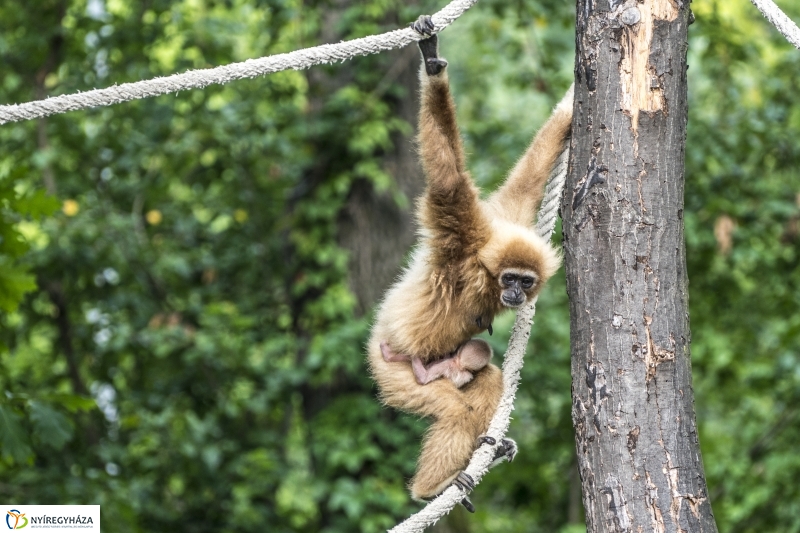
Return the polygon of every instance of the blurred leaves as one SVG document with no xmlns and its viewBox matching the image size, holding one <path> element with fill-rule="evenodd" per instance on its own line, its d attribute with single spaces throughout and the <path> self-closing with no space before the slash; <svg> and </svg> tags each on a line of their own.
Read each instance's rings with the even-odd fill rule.
<svg viewBox="0 0 800 533">
<path fill-rule="evenodd" d="M 30 402 L 30 417 L 34 430 L 35 434 L 41 442 L 56 449 L 60 449 L 72 438 L 73 432 L 72 426 L 67 418 L 57 411 L 45 404 L 37 401 Z"/>
<path fill-rule="evenodd" d="M 8 406 L 0 405 L 0 439 L 1 451 L 4 459 L 20 462 L 27 461 L 32 455 L 32 451 L 30 447 L 21 423 L 22 421 L 21 417 Z"/>
</svg>

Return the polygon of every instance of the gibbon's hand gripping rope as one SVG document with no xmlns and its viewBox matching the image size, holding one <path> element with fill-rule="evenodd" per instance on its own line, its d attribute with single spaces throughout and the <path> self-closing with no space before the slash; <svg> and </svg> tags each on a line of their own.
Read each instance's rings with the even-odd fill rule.
<svg viewBox="0 0 800 533">
<path fill-rule="evenodd" d="M 800 28 L 771 0 L 750 0 L 768 20 L 791 44 L 800 50 Z"/>
<path fill-rule="evenodd" d="M 378 53 L 382 51 L 403 47 L 426 37 L 409 28 L 404 28 L 385 33 L 333 44 L 327 44 L 283 54 L 279 54 L 213 68 L 189 71 L 184 73 L 79 93 L 58 96 L 21 104 L 0 106 L 0 125 L 16 121 L 27 120 L 92 107 L 103 106 L 217 84 L 223 84 L 236 80 L 255 77 L 288 69 L 302 70 L 323 63 L 340 62 L 354 57 Z M 436 34 L 440 32 L 479 0 L 454 0 L 432 16 Z"/>
<path fill-rule="evenodd" d="M 510 417 L 520 378 L 520 373 L 534 315 L 536 298 L 532 303 L 519 310 L 514 325 L 502 368 L 504 390 L 497 409 L 486 434 L 495 438 L 497 442 L 505 435 L 510 423 Z M 536 226 L 536 231 L 547 240 L 552 236 L 567 172 L 569 152 L 569 142 L 567 142 L 552 171 L 547 183 Z M 451 485 L 440 495 L 429 503 L 421 510 L 390 530 L 389 533 L 418 533 L 437 522 L 441 517 L 448 513 L 465 497 L 463 490 Z M 475 451 L 465 472 L 471 476 L 477 485 L 487 472 L 494 458 L 496 446 L 482 445 Z"/>
</svg>

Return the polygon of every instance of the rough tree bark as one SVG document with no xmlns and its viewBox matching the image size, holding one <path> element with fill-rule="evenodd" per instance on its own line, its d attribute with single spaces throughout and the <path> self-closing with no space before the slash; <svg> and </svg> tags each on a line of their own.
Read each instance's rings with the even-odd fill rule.
<svg viewBox="0 0 800 533">
<path fill-rule="evenodd" d="M 562 206 L 565 260 L 570 301 L 573 391 L 573 418 L 588 532 L 716 532 L 698 442 L 690 369 L 688 299 L 683 228 L 684 152 L 687 117 L 686 76 L 687 27 L 690 17 L 688 0 L 577 0 L 576 98 L 570 171 Z"/>
</svg>

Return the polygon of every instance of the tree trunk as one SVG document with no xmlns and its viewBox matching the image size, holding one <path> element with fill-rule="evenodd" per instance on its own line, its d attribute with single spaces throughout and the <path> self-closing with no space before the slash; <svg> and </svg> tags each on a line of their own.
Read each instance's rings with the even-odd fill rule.
<svg viewBox="0 0 800 533">
<path fill-rule="evenodd" d="M 687 281 L 683 232 L 684 150 L 687 115 L 686 80 L 687 26 L 690 14 L 687 0 L 578 0 L 575 110 L 570 171 L 562 207 L 565 261 L 570 302 L 574 426 L 588 532 L 716 532 L 701 460 L 691 386 Z"/>
</svg>

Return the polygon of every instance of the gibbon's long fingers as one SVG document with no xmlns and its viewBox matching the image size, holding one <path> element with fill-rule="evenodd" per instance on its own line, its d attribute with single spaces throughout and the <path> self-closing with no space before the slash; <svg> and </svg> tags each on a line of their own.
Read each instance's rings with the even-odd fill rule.
<svg viewBox="0 0 800 533">
<path fill-rule="evenodd" d="M 496 443 L 496 439 L 490 436 L 486 435 L 485 435 L 478 438 L 478 446 L 480 446 L 484 444 L 489 444 L 487 445 L 494 446 Z"/>
<path fill-rule="evenodd" d="M 430 15 L 420 15 L 418 19 L 410 24 L 410 28 L 420 34 L 429 36 L 433 35 L 433 31 L 435 28 L 435 26 Z"/>
<path fill-rule="evenodd" d="M 474 480 L 470 475 L 463 471 L 456 476 L 454 484 L 464 491 L 469 492 L 474 491 L 475 484 Z"/>
<path fill-rule="evenodd" d="M 505 461 L 512 462 L 516 456 L 518 451 L 516 442 L 511 439 L 504 438 L 495 450 L 495 454 L 493 459 L 489 466 L 489 469 L 493 468 L 501 463 Z"/>
<path fill-rule="evenodd" d="M 502 444 L 504 449 L 504 453 L 508 461 L 512 462 L 516 456 L 518 452 L 518 448 L 516 442 L 512 439 L 506 438 L 502 438 Z"/>
<path fill-rule="evenodd" d="M 500 444 L 495 451 L 495 456 L 492 463 L 493 466 L 505 460 L 512 462 L 516 456 L 518 451 L 517 444 L 513 439 L 503 438 Z"/>
<path fill-rule="evenodd" d="M 513 222 L 527 226 L 532 225 L 544 193 L 544 186 L 554 164 L 562 150 L 571 130 L 574 83 L 556 107 L 549 118 L 536 135 L 526 151 L 510 173 L 503 185 L 488 199 L 497 214 Z"/>
</svg>

